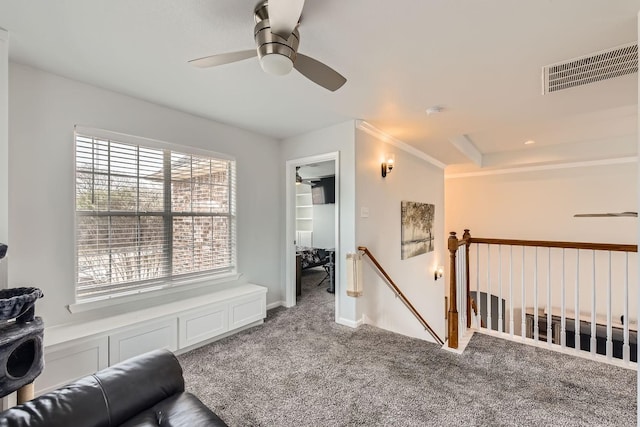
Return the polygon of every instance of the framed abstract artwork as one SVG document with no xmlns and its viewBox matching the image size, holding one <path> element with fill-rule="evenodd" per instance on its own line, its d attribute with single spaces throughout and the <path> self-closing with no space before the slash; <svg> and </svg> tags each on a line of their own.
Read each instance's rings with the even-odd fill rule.
<svg viewBox="0 0 640 427">
<path fill-rule="evenodd" d="M 435 209 L 435 205 L 425 203 L 406 201 L 401 201 L 401 259 L 404 260 L 422 254 L 433 251 L 434 247 L 433 226 Z"/>
</svg>

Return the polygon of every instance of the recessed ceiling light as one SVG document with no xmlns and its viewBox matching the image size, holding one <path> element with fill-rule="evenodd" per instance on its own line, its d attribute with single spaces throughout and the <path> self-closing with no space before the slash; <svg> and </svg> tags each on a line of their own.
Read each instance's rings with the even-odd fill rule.
<svg viewBox="0 0 640 427">
<path fill-rule="evenodd" d="M 440 113 L 444 111 L 444 108 L 441 106 L 433 106 L 426 109 L 426 113 L 429 115 L 432 115 Z"/>
<path fill-rule="evenodd" d="M 523 143 L 526 145 L 530 145 L 535 144 L 535 141 L 533 140 L 528 140 Z"/>
</svg>

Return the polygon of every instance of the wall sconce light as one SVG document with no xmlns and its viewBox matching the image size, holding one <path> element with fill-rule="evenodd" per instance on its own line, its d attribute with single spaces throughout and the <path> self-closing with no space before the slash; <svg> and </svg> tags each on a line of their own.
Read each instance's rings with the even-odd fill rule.
<svg viewBox="0 0 640 427">
<path fill-rule="evenodd" d="M 443 266 L 439 266 L 435 269 L 434 274 L 434 280 L 438 281 L 437 280 L 443 277 L 444 269 L 444 267 Z"/>
<path fill-rule="evenodd" d="M 381 172 L 383 179 L 389 173 L 390 173 L 393 168 L 395 164 L 395 155 L 393 154 L 387 154 L 381 164 Z"/>
</svg>

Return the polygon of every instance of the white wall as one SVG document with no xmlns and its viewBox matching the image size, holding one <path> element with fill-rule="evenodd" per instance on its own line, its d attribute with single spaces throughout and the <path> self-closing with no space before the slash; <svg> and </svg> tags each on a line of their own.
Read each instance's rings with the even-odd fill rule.
<svg viewBox="0 0 640 427">
<path fill-rule="evenodd" d="M 238 270 L 242 275 L 240 282 L 254 282 L 268 287 L 267 303 L 281 300 L 281 256 L 276 248 L 281 247 L 282 188 L 279 169 L 272 166 L 279 162 L 279 149 L 276 140 L 67 79 L 18 64 L 9 64 L 9 120 L 10 124 L 9 163 L 9 229 L 11 244 L 10 286 L 34 286 L 42 288 L 45 296 L 37 305 L 37 314 L 43 317 L 47 326 L 82 321 L 139 308 L 141 303 L 133 303 L 105 310 L 71 315 L 65 307 L 74 302 L 74 207 L 73 128 L 77 124 L 206 149 L 235 156 L 237 163 L 237 216 Z M 184 293 L 179 297 L 194 296 L 195 292 Z M 143 303 L 147 307 L 162 300 Z"/>
<path fill-rule="evenodd" d="M 313 238 L 315 247 L 324 248 L 335 248 L 335 204 L 322 204 L 313 206 Z"/>
<path fill-rule="evenodd" d="M 336 314 L 339 322 L 353 325 L 356 321 L 356 305 L 355 298 L 346 296 L 346 282 L 345 257 L 347 252 L 352 252 L 356 251 L 355 229 L 355 124 L 352 120 L 343 123 L 284 140 L 281 144 L 282 186 L 284 186 L 284 167 L 286 161 L 338 151 L 340 156 L 339 167 L 339 209 L 340 225 L 338 249 L 336 253 L 337 267 L 337 285 L 336 292 L 339 302 Z M 283 230 L 286 222 L 283 214 L 282 219 Z M 292 212 L 292 217 L 296 216 Z M 284 278 L 284 269 L 282 274 Z"/>
<path fill-rule="evenodd" d="M 433 165 L 362 131 L 358 130 L 356 134 L 356 209 L 358 216 L 356 222 L 356 243 L 367 247 L 434 330 L 443 340 L 445 336 L 445 318 L 444 299 L 446 284 L 445 278 L 434 281 L 434 270 L 436 266 L 445 264 L 446 259 L 444 233 L 444 171 Z M 431 337 L 388 287 L 366 257 L 363 261 L 364 285 L 363 296 L 359 298 L 359 308 L 367 323 L 402 334 L 433 341 Z M 401 261 L 401 204 L 403 200 L 435 204 L 434 234 L 436 238 L 434 251 Z M 380 166 L 384 153 L 395 153 L 396 166 L 386 178 L 382 178 Z M 365 218 L 360 216 L 361 208 L 368 208 L 369 216 Z"/>
<path fill-rule="evenodd" d="M 482 237 L 573 241 L 636 244 L 637 222 L 632 218 L 573 218 L 574 213 L 583 213 L 636 211 L 638 201 L 637 172 L 637 162 L 628 163 L 523 172 L 445 179 L 446 232 L 455 231 L 461 234 L 465 228 L 471 229 L 471 236 Z"/>
<path fill-rule="evenodd" d="M 613 218 L 574 218 L 573 214 L 636 211 L 638 205 L 637 162 L 633 158 L 631 162 L 557 169 L 545 169 L 512 173 L 479 175 L 445 180 L 446 231 L 456 231 L 460 237 L 464 229 L 469 228 L 474 237 L 630 244 L 637 244 L 637 219 L 629 217 Z M 562 270 L 562 251 L 542 249 L 538 251 L 538 308 L 547 307 L 547 281 L 551 281 L 551 306 L 560 308 L 562 279 L 564 275 L 568 311 L 574 309 L 575 264 L 575 251 L 565 251 L 566 272 Z M 500 254 L 495 247 L 490 257 L 491 291 L 493 295 L 499 295 L 499 257 L 501 261 L 503 283 L 502 294 L 509 308 L 508 276 L 511 261 L 509 248 L 505 247 Z M 624 311 L 624 254 L 612 253 L 612 316 L 617 320 Z M 596 253 L 596 314 L 604 316 L 607 311 L 608 266 L 605 253 Z M 591 255 L 582 251 L 580 265 L 580 311 L 590 314 L 593 276 Z M 512 297 L 515 310 L 515 334 L 520 332 L 522 248 L 517 246 L 513 251 L 513 273 L 515 280 Z M 534 301 L 533 267 L 535 263 L 534 251 L 526 251 L 525 272 L 525 307 L 533 307 Z M 636 311 L 637 277 L 636 254 L 631 254 L 629 270 L 630 317 L 634 320 Z M 482 246 L 480 252 L 479 286 L 481 291 L 487 291 L 486 247 Z M 473 267 L 471 273 L 471 287 L 474 291 L 479 284 Z M 471 255 L 472 263 L 475 267 L 476 248 L 474 244 Z M 549 256 L 552 264 L 551 272 L 547 273 Z"/>
</svg>

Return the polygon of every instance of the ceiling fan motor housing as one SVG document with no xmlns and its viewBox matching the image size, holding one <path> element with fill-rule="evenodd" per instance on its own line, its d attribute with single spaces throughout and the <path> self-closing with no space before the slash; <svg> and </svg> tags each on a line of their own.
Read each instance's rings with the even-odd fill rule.
<svg viewBox="0 0 640 427">
<path fill-rule="evenodd" d="M 287 39 L 272 33 L 270 22 L 268 16 L 267 1 L 259 3 L 254 12 L 256 24 L 254 30 L 254 37 L 257 47 L 257 52 L 262 66 L 265 71 L 272 74 L 283 75 L 291 71 L 296 58 L 296 55 L 299 44 L 299 33 L 296 28 Z"/>
</svg>

